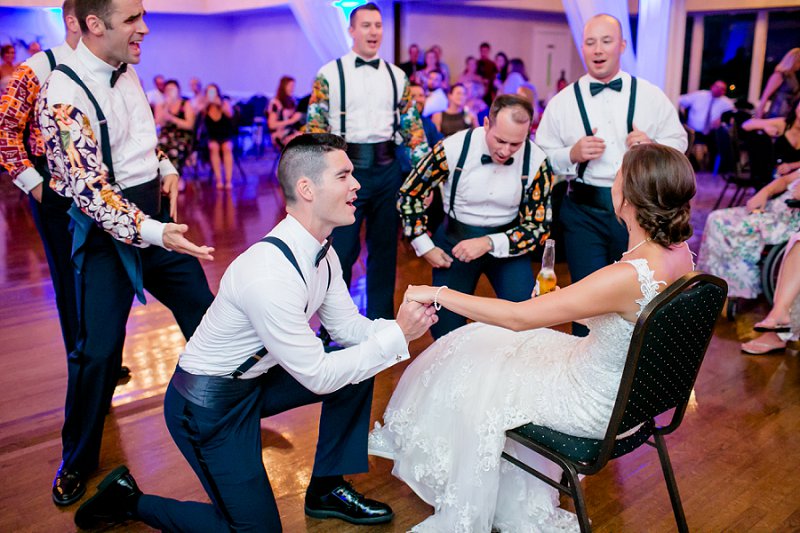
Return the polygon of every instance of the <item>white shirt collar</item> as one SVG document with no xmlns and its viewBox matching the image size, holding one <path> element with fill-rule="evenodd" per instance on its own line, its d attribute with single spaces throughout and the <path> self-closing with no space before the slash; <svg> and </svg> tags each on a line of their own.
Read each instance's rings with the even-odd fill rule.
<svg viewBox="0 0 800 533">
<path fill-rule="evenodd" d="M 288 213 L 284 220 L 284 224 L 288 225 L 288 229 L 295 240 L 298 250 L 303 256 L 308 258 L 313 262 L 324 243 L 319 242 L 296 218 Z"/>
<path fill-rule="evenodd" d="M 349 62 L 353 65 L 355 65 L 355 61 L 359 56 L 362 60 L 367 61 L 371 61 L 376 59 L 380 59 L 379 55 L 376 55 L 372 58 L 368 59 L 358 54 L 353 50 L 351 49 L 345 57 L 349 58 Z"/>
<path fill-rule="evenodd" d="M 614 80 L 618 78 L 622 79 L 624 83 L 630 79 L 630 74 L 627 73 L 621 70 L 619 70 L 615 76 L 609 81 L 609 83 Z M 604 83 L 587 73 L 585 76 L 587 83 L 595 82 L 598 83 Z"/>
<path fill-rule="evenodd" d="M 76 55 L 79 60 L 86 68 L 89 75 L 95 79 L 99 80 L 106 79 L 110 84 L 111 75 L 117 69 L 98 57 L 91 51 L 86 46 L 81 39 L 75 51 Z"/>
</svg>

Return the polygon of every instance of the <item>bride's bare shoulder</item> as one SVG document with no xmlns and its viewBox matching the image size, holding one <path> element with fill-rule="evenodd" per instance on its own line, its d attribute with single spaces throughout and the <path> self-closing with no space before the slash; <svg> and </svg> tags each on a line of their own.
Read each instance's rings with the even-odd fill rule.
<svg viewBox="0 0 800 533">
<path fill-rule="evenodd" d="M 649 269 L 654 272 L 654 279 L 670 284 L 694 269 L 693 254 L 685 242 L 670 246 L 669 248 L 661 247 L 655 248 L 643 256 L 648 262 Z"/>
</svg>

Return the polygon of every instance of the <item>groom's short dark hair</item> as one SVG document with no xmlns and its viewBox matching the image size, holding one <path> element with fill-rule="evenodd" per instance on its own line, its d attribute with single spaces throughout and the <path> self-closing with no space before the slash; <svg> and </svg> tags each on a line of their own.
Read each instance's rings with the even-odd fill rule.
<svg viewBox="0 0 800 533">
<path fill-rule="evenodd" d="M 297 182 L 301 177 L 306 177 L 317 183 L 325 169 L 324 154 L 337 150 L 346 151 L 347 145 L 344 139 L 337 135 L 326 133 L 311 133 L 297 136 L 287 143 L 281 154 L 277 172 L 277 175 L 286 203 L 291 204 L 295 202 L 296 198 L 294 189 Z"/>
</svg>

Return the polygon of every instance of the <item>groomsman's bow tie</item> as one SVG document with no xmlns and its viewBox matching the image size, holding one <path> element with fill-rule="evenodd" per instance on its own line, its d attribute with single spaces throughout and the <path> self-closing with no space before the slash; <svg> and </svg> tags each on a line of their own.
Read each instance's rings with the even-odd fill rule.
<svg viewBox="0 0 800 533">
<path fill-rule="evenodd" d="M 380 63 L 380 59 L 374 59 L 369 61 L 365 60 L 360 57 L 356 57 L 355 65 L 357 69 L 358 68 L 366 65 L 371 67 L 375 69 L 379 69 Z"/>
<path fill-rule="evenodd" d="M 320 250 L 317 255 L 315 259 L 314 265 L 316 269 L 321 261 L 327 254 L 331 246 L 332 238 L 328 237 L 325 243 Z"/>
<path fill-rule="evenodd" d="M 113 88 L 122 74 L 123 74 L 127 71 L 128 63 L 122 63 L 111 75 L 110 82 L 110 86 Z"/>
<path fill-rule="evenodd" d="M 617 92 L 621 92 L 622 87 L 623 83 L 621 78 L 617 78 L 608 83 L 590 82 L 590 91 L 592 96 L 594 96 L 601 92 L 605 89 L 608 88 Z"/>
<path fill-rule="evenodd" d="M 494 162 L 490 155 L 484 154 L 481 157 L 481 163 L 485 165 L 485 164 L 489 164 L 494 163 Z M 503 163 L 502 164 L 506 166 L 509 166 L 513 164 L 514 159 L 515 158 L 511 157 Z"/>
</svg>

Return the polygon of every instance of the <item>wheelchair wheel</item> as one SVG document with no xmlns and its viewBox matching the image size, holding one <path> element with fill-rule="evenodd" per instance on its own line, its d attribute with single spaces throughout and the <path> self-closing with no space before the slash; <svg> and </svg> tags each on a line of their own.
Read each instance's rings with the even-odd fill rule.
<svg viewBox="0 0 800 533">
<path fill-rule="evenodd" d="M 725 304 L 724 315 L 729 322 L 735 322 L 736 316 L 738 309 L 738 298 L 728 297 Z"/>
<path fill-rule="evenodd" d="M 761 278 L 762 290 L 769 305 L 772 306 L 774 302 L 775 289 L 777 284 L 778 276 L 780 268 L 785 253 L 787 242 L 775 245 L 771 248 L 764 259 L 761 271 Z"/>
</svg>

